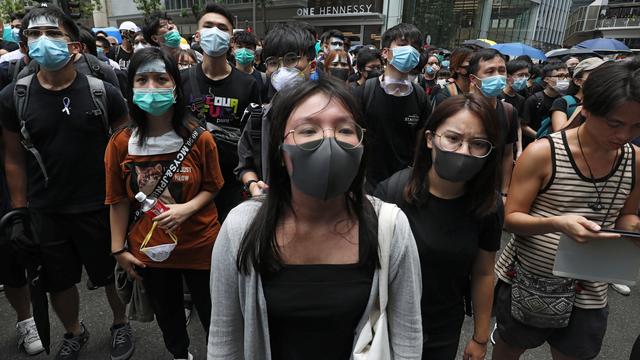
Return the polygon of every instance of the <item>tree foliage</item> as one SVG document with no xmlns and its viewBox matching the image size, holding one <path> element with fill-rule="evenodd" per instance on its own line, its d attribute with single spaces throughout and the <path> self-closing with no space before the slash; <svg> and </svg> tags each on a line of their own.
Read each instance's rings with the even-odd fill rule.
<svg viewBox="0 0 640 360">
<path fill-rule="evenodd" d="M 11 14 L 18 12 L 24 12 L 25 6 L 29 5 L 30 1 L 24 0 L 2 0 L 0 3 L 0 19 L 5 20 L 9 20 Z"/>
<path fill-rule="evenodd" d="M 157 11 L 159 11 L 163 9 L 162 1 L 160 0 L 134 0 L 137 9 L 143 12 L 144 15 L 147 16 Z"/>
<path fill-rule="evenodd" d="M 38 5 L 42 2 L 34 0 L 0 0 L 0 19 L 8 20 L 11 14 L 18 12 L 24 12 L 29 7 Z M 78 13 L 80 18 L 91 17 L 94 10 L 102 10 L 102 4 L 100 0 L 75 0 L 74 3 L 77 3 L 78 7 Z M 60 2 L 64 9 L 64 5 L 68 2 Z"/>
</svg>

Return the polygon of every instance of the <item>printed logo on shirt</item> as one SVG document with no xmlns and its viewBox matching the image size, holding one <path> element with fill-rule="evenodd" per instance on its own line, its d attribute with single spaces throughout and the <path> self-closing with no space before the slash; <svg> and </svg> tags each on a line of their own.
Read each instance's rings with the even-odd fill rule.
<svg viewBox="0 0 640 360">
<path fill-rule="evenodd" d="M 195 115 L 197 119 L 213 123 L 217 125 L 234 125 L 239 126 L 239 119 L 237 115 L 239 100 L 236 98 L 229 98 L 208 94 L 210 95 L 196 96 L 191 95 L 189 100 L 191 112 Z"/>
<path fill-rule="evenodd" d="M 417 114 L 412 114 L 405 117 L 404 120 L 405 123 L 412 127 L 416 125 L 420 120 L 420 116 Z"/>
<path fill-rule="evenodd" d="M 130 171 L 130 186 L 134 194 L 141 191 L 147 194 L 152 193 L 158 183 L 162 178 L 168 167 L 173 162 L 169 160 L 166 161 L 129 162 L 125 165 Z M 184 184 L 190 180 L 193 169 L 187 166 L 182 166 L 180 170 L 174 174 L 172 181 L 159 198 L 165 204 L 176 204 L 178 199 L 182 199 L 183 188 Z"/>
</svg>

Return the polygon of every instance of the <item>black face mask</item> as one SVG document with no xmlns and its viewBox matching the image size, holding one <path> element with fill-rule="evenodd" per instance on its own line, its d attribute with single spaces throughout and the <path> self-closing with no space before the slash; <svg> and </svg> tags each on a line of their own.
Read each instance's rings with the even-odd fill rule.
<svg viewBox="0 0 640 360">
<path fill-rule="evenodd" d="M 367 79 L 376 78 L 382 75 L 382 71 L 378 70 L 367 71 Z"/>
<path fill-rule="evenodd" d="M 331 75 L 341 80 L 346 81 L 348 81 L 347 80 L 349 76 L 349 69 L 337 68 L 332 68 L 329 70 Z"/>
</svg>

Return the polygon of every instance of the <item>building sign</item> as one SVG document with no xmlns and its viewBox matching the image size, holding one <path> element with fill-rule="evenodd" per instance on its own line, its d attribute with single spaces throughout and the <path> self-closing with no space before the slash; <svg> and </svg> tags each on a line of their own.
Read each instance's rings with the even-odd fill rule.
<svg viewBox="0 0 640 360">
<path fill-rule="evenodd" d="M 312 16 L 337 15 L 354 15 L 372 13 L 382 13 L 382 0 L 357 1 L 339 0 L 309 0 L 307 8 L 297 8 L 297 16 L 303 17 Z"/>
</svg>

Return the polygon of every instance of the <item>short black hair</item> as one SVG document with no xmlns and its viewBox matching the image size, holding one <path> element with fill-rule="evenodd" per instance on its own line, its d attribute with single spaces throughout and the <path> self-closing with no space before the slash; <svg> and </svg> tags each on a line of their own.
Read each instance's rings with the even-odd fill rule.
<svg viewBox="0 0 640 360">
<path fill-rule="evenodd" d="M 563 69 L 568 70 L 568 69 L 565 63 L 557 60 L 549 62 L 545 65 L 544 66 L 541 71 L 541 77 L 544 78 L 548 77 L 554 71 Z"/>
<path fill-rule="evenodd" d="M 515 60 L 519 60 L 526 61 L 529 65 L 533 65 L 533 61 L 529 55 L 521 55 L 517 57 L 516 56 Z"/>
<path fill-rule="evenodd" d="M 404 39 L 408 40 L 413 47 L 420 50 L 423 43 L 423 37 L 422 33 L 415 25 L 406 23 L 401 23 L 388 29 L 383 33 L 381 43 L 382 48 L 389 48 L 392 42 L 396 40 Z"/>
<path fill-rule="evenodd" d="M 96 37 L 96 42 L 99 42 L 103 48 L 110 48 L 111 45 L 108 39 L 101 37 Z"/>
<path fill-rule="evenodd" d="M 142 34 L 148 44 L 158 47 L 161 46 L 151 38 L 155 35 L 160 27 L 160 20 L 165 20 L 172 21 L 172 18 L 165 12 L 155 12 L 145 18 L 144 24 L 142 28 Z"/>
<path fill-rule="evenodd" d="M 591 72 L 583 87 L 583 103 L 585 109 L 597 116 L 604 117 L 608 115 L 615 109 L 619 108 L 624 102 L 631 101 L 640 102 L 640 58 L 636 57 L 629 61 L 613 62 L 608 62 L 601 65 Z"/>
<path fill-rule="evenodd" d="M 205 5 L 203 9 L 198 16 L 197 23 L 199 23 L 200 19 L 205 15 L 209 13 L 215 13 L 221 15 L 227 19 L 231 25 L 232 30 L 234 26 L 234 17 L 232 13 L 228 9 L 222 5 L 215 3 L 210 2 Z"/>
<path fill-rule="evenodd" d="M 245 31 L 237 31 L 233 36 L 233 42 L 236 44 L 255 49 L 257 46 L 258 40 L 255 34 L 251 32 Z"/>
<path fill-rule="evenodd" d="M 480 67 L 480 61 L 488 61 L 493 59 L 499 57 L 506 61 L 505 57 L 498 50 L 490 48 L 484 48 L 486 49 L 481 49 L 473 53 L 469 61 L 469 65 L 467 69 L 468 74 L 476 75 Z"/>
<path fill-rule="evenodd" d="M 358 52 L 356 64 L 357 64 L 358 71 L 362 71 L 366 66 L 366 64 L 372 61 L 378 60 L 382 63 L 382 57 L 380 51 L 376 49 L 375 50 L 367 48 L 361 48 Z"/>
<path fill-rule="evenodd" d="M 288 53 L 294 53 L 302 56 L 306 56 L 308 60 L 314 59 L 316 55 L 315 50 L 315 38 L 305 23 L 292 22 L 276 24 L 267 34 L 263 42 L 263 48 L 262 59 L 264 60 L 272 56 L 281 57 Z"/>
<path fill-rule="evenodd" d="M 323 44 L 327 43 L 330 39 L 332 37 L 338 38 L 344 41 L 346 39 L 345 38 L 344 34 L 340 31 L 336 29 L 332 29 L 323 33 L 320 38 L 322 44 Z"/>
<path fill-rule="evenodd" d="M 515 59 L 517 60 L 513 60 L 509 61 L 506 65 L 508 75 L 512 75 L 516 72 L 526 68 L 526 69 L 530 71 L 530 64 L 524 60 L 519 60 Z"/>
<path fill-rule="evenodd" d="M 24 18 L 25 14 L 21 12 L 15 12 L 10 15 L 10 22 L 13 22 L 15 20 L 20 20 Z"/>
<path fill-rule="evenodd" d="M 92 30 L 81 25 L 79 25 L 80 37 L 80 43 L 86 46 L 89 53 L 97 57 L 96 42 L 96 37 Z"/>
<path fill-rule="evenodd" d="M 96 36 L 99 34 L 101 34 L 105 35 L 105 37 L 109 36 L 108 33 L 102 30 L 98 30 L 100 31 L 95 32 Z"/>
<path fill-rule="evenodd" d="M 75 42 L 80 41 L 80 32 L 78 27 L 74 21 L 61 10 L 57 7 L 53 6 L 34 8 L 28 12 L 22 20 L 22 27 L 21 32 L 27 29 L 32 19 L 39 17 L 44 17 L 57 22 L 61 25 L 69 36 L 71 40 Z"/>
</svg>

